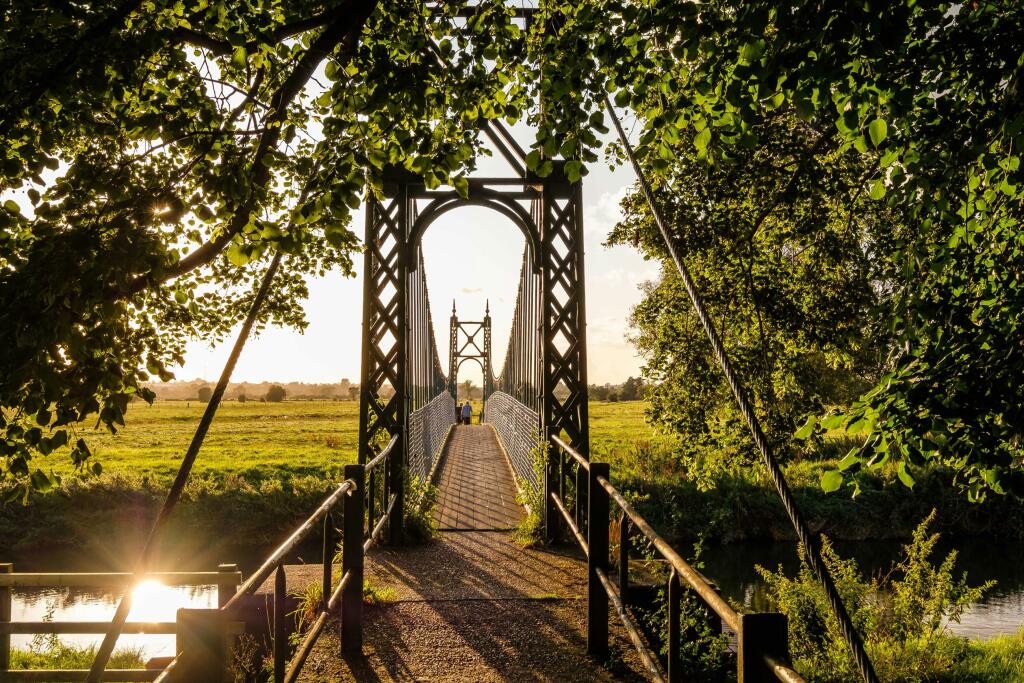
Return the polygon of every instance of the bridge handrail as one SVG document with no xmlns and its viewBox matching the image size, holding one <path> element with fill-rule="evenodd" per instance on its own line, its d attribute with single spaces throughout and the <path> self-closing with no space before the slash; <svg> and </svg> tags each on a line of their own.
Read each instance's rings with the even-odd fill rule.
<svg viewBox="0 0 1024 683">
<path fill-rule="evenodd" d="M 394 434 L 381 452 L 365 464 L 345 465 L 345 479 L 291 535 L 275 549 L 229 600 L 215 612 L 227 613 L 242 602 L 242 596 L 254 593 L 274 573 L 273 606 L 273 682 L 280 683 L 295 681 L 330 615 L 341 607 L 343 647 L 348 651 L 362 651 L 361 615 L 363 580 L 363 561 L 365 553 L 376 544 L 395 511 L 398 494 L 388 491 L 387 481 L 397 465 L 391 456 L 400 456 L 400 434 Z M 322 518 L 323 522 L 323 572 L 322 595 L 315 619 L 289 661 L 287 655 L 288 640 L 285 610 L 286 578 L 284 567 L 285 558 L 308 537 Z M 342 547 L 342 576 L 332 590 L 333 551 L 335 547 L 334 532 L 329 513 L 341 500 L 345 500 Z M 183 665 L 181 653 L 158 674 L 157 683 L 180 680 L 189 675 L 189 666 Z M 373 512 L 377 487 L 373 484 L 376 471 L 383 464 L 385 468 L 382 507 L 385 511 L 376 522 Z"/>
<path fill-rule="evenodd" d="M 804 679 L 789 665 L 786 640 L 788 632 L 784 616 L 776 614 L 742 614 L 736 611 L 699 572 L 692 567 L 639 513 L 611 482 L 608 464 L 591 462 L 556 433 L 549 437 L 555 456 L 547 461 L 545 484 L 549 524 L 555 524 L 561 517 L 588 559 L 588 649 L 595 655 L 607 646 L 607 609 L 609 600 L 622 621 L 648 672 L 656 680 L 677 681 L 681 676 L 678 658 L 680 582 L 684 582 L 722 622 L 738 635 L 740 682 L 762 680 L 767 676 L 784 683 L 803 683 Z M 636 529 L 671 567 L 669 582 L 668 671 L 666 675 L 657 656 L 648 645 L 626 607 L 626 597 L 629 591 L 629 568 L 630 526 Z M 622 513 L 619 532 L 618 585 L 609 577 L 609 515 L 612 501 Z M 574 499 L 571 506 L 565 502 L 567 470 L 574 462 L 576 466 Z"/>
</svg>

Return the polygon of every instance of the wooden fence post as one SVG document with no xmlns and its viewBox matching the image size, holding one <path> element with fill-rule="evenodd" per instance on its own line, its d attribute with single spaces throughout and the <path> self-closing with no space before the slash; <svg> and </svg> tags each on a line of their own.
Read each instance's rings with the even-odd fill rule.
<svg viewBox="0 0 1024 683">
<path fill-rule="evenodd" d="M 738 633 L 738 683 L 759 683 L 777 680 L 765 660 L 766 654 L 781 662 L 789 662 L 788 643 L 788 627 L 786 615 L 779 613 L 753 613 L 740 615 L 740 629 Z"/>
<path fill-rule="evenodd" d="M 345 465 L 344 476 L 346 480 L 352 480 L 356 487 L 344 498 L 343 511 L 344 517 L 343 528 L 342 580 L 349 577 L 342 595 L 341 631 L 342 647 L 346 653 L 357 654 L 362 652 L 362 613 L 363 585 L 364 501 L 365 469 L 363 465 Z"/>
<path fill-rule="evenodd" d="M 200 609 L 182 608 L 177 610 L 176 624 L 177 650 L 181 659 L 175 680 L 189 681 L 191 683 L 223 683 L 228 672 L 227 623 L 226 614 L 218 609 Z"/>
<path fill-rule="evenodd" d="M 217 571 L 222 574 L 217 583 L 217 600 L 218 608 L 222 608 L 234 595 L 237 589 L 237 582 L 236 575 L 238 568 L 236 564 L 220 564 Z"/>
<path fill-rule="evenodd" d="M 404 484 L 405 444 L 404 435 L 400 429 L 397 433 L 398 438 L 393 449 L 386 458 L 390 465 L 390 488 L 395 497 L 395 503 L 388 524 L 388 542 L 392 545 L 400 545 L 404 539 Z M 382 510 L 387 510 L 388 500 L 384 500 Z"/>
<path fill-rule="evenodd" d="M 601 660 L 606 659 L 608 654 L 608 611 L 609 599 L 604 587 L 596 572 L 600 569 L 607 575 L 609 567 L 609 494 L 598 481 L 598 477 L 609 478 L 609 465 L 605 463 L 590 463 L 587 509 L 588 525 L 587 533 L 589 550 L 588 557 L 588 630 L 587 643 L 588 653 Z"/>
<path fill-rule="evenodd" d="M 559 460 L 560 456 L 559 446 L 550 439 L 552 435 L 549 428 L 545 427 L 543 434 L 543 443 L 546 450 L 546 459 L 543 484 L 544 500 L 543 506 L 545 539 L 550 542 L 555 540 L 559 537 L 560 523 L 559 517 L 560 513 L 553 499 L 553 493 L 557 490 L 558 478 L 560 474 Z"/>
<path fill-rule="evenodd" d="M 682 591 L 678 574 L 673 566 L 670 574 L 667 591 L 668 609 L 668 642 L 667 646 L 668 678 L 669 683 L 679 683 L 683 680 L 680 656 L 681 636 L 681 605 Z"/>
<path fill-rule="evenodd" d="M 283 563 L 276 566 L 273 598 L 274 605 L 273 624 L 273 651 L 274 683 L 283 683 L 286 671 L 288 648 L 288 632 L 286 616 L 286 596 L 287 588 L 285 571 Z"/>
<path fill-rule="evenodd" d="M 0 587 L 0 623 L 9 623 L 12 619 L 12 589 L 9 587 Z M 5 672 L 9 670 L 10 666 L 10 643 L 11 641 L 10 634 L 0 634 L 0 672 Z M 0 563 L 0 574 L 9 574 L 13 573 L 13 563 Z"/>
</svg>

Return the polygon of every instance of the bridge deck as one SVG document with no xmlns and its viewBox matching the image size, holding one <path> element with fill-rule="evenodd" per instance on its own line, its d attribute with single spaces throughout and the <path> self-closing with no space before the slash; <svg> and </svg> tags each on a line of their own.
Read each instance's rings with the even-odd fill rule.
<svg viewBox="0 0 1024 683">
<path fill-rule="evenodd" d="M 572 681 L 646 680 L 638 657 L 614 614 L 609 614 L 613 670 L 607 669 L 586 655 L 586 562 L 574 548 L 522 548 L 503 530 L 515 526 L 524 514 L 515 501 L 515 486 L 507 463 L 490 426 L 457 426 L 445 450 L 436 520 L 452 531 L 442 531 L 436 541 L 423 546 L 375 548 L 367 557 L 366 580 L 385 600 L 364 609 L 364 654 L 355 658 L 342 654 L 337 624 L 324 632 L 307 662 L 300 680 L 312 682 L 341 681 Z M 320 567 L 311 565 L 309 581 L 316 580 Z"/>
<path fill-rule="evenodd" d="M 434 513 L 439 530 L 505 530 L 515 528 L 524 517 L 523 509 L 516 501 L 516 488 L 511 470 L 500 448 L 494 430 L 488 425 L 457 426 L 446 445 L 442 456 L 444 460 L 439 482 L 439 501 Z"/>
</svg>

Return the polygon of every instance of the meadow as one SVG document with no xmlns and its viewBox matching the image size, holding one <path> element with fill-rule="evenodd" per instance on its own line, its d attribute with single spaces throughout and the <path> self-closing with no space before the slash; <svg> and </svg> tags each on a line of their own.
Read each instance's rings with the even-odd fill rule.
<svg viewBox="0 0 1024 683">
<path fill-rule="evenodd" d="M 221 405 L 192 472 L 201 477 L 243 477 L 250 481 L 331 473 L 356 460 L 358 441 L 358 401 L 286 401 L 278 403 L 226 401 Z M 206 405 L 195 401 L 157 401 L 150 405 L 139 401 L 131 404 L 126 419 L 127 425 L 114 435 L 102 430 L 84 434 L 104 472 L 102 476 L 141 476 L 162 480 L 173 477 Z M 660 434 L 644 420 L 645 402 L 636 401 L 615 403 L 597 402 L 590 403 L 592 457 L 613 462 L 622 454 L 634 452 L 637 444 L 658 446 L 660 451 L 669 451 L 673 438 Z M 49 464 L 60 475 L 75 476 L 71 462 L 55 453 Z M 479 418 L 480 404 L 474 401 L 474 422 Z"/>
<path fill-rule="evenodd" d="M 343 466 L 357 456 L 358 403 L 351 401 L 288 401 L 277 403 L 227 401 L 221 407 L 198 458 L 171 529 L 183 557 L 215 541 L 266 549 L 309 513 L 340 479 Z M 125 426 L 116 435 L 92 430 L 86 436 L 103 471 L 100 476 L 77 474 L 65 454 L 53 453 L 47 465 L 64 478 L 60 490 L 31 497 L 27 505 L 11 504 L 0 507 L 0 547 L 14 548 L 14 555 L 34 557 L 39 549 L 90 549 L 94 556 L 117 557 L 140 542 L 173 477 L 205 407 L 197 401 L 156 401 L 152 406 L 138 401 L 130 406 Z M 793 534 L 786 514 L 759 464 L 739 467 L 711 482 L 694 480 L 681 470 L 676 458 L 677 438 L 660 433 L 645 421 L 645 402 L 590 402 L 591 458 L 610 463 L 612 477 L 657 528 L 670 539 L 680 542 L 728 543 L 749 540 L 791 539 Z M 1005 497 L 992 498 L 983 505 L 970 503 L 952 487 L 951 474 L 937 469 L 920 472 L 914 490 L 905 489 L 892 471 L 865 472 L 858 475 L 862 491 L 855 499 L 846 492 L 824 494 L 819 485 L 820 474 L 834 465 L 835 457 L 824 452 L 821 457 L 788 463 L 785 468 L 789 482 L 812 525 L 837 540 L 902 539 L 935 507 L 939 512 L 937 528 L 946 535 L 988 535 L 1019 539 L 1024 535 L 1024 511 Z"/>
<path fill-rule="evenodd" d="M 221 404 L 193 470 L 197 476 L 242 477 L 255 481 L 299 475 L 320 475 L 338 470 L 346 464 L 355 461 L 358 442 L 358 401 L 286 401 L 277 403 L 225 401 Z M 127 425 L 114 435 L 104 431 L 89 432 L 85 435 L 97 459 L 104 467 L 104 475 L 148 476 L 160 480 L 174 476 L 206 405 L 196 401 L 156 401 L 151 405 L 138 401 L 131 404 L 126 419 Z M 53 457 L 54 470 L 62 474 L 73 474 L 72 464 Z"/>
</svg>

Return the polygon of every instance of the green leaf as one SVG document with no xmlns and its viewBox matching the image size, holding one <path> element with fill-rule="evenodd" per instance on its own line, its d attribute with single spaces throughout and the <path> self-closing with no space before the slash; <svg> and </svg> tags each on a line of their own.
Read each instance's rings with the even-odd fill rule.
<svg viewBox="0 0 1024 683">
<path fill-rule="evenodd" d="M 809 416 L 805 422 L 796 432 L 793 437 L 795 440 L 805 440 L 809 438 L 813 435 L 818 420 L 813 416 Z"/>
<path fill-rule="evenodd" d="M 234 49 L 232 56 L 231 63 L 238 68 L 243 69 L 246 67 L 248 53 L 244 46 L 240 46 Z"/>
<path fill-rule="evenodd" d="M 704 128 L 694 137 L 694 144 L 697 149 L 702 151 L 706 149 L 711 140 L 711 132 L 709 128 Z"/>
<path fill-rule="evenodd" d="M 226 256 L 231 263 L 236 266 L 244 266 L 252 260 L 244 245 L 238 242 L 233 242 L 226 251 Z"/>
<path fill-rule="evenodd" d="M 566 162 L 565 169 L 566 176 L 569 182 L 576 182 L 581 179 L 583 167 L 581 162 L 577 160 L 571 160 Z"/>
<path fill-rule="evenodd" d="M 884 198 L 886 193 L 886 187 L 883 179 L 878 179 L 870 187 L 869 195 L 872 200 L 880 200 Z"/>
<path fill-rule="evenodd" d="M 12 199 L 7 199 L 3 205 L 4 209 L 11 213 L 15 214 L 20 215 L 20 208 L 18 204 Z"/>
<path fill-rule="evenodd" d="M 820 482 L 820 486 L 824 492 L 829 493 L 836 491 L 841 487 L 844 478 L 841 472 L 837 470 L 829 470 L 822 474 Z"/>
<path fill-rule="evenodd" d="M 912 489 L 914 487 L 915 481 L 907 470 L 907 463 L 904 461 L 899 461 L 897 468 L 897 473 L 900 480 L 905 486 Z"/>
<path fill-rule="evenodd" d="M 30 480 L 32 488 L 37 491 L 42 492 L 48 492 L 53 488 L 54 483 L 50 476 L 38 469 L 32 473 Z"/>
<path fill-rule="evenodd" d="M 469 190 L 469 183 L 467 178 L 463 176 L 451 178 L 452 185 L 460 197 L 464 198 L 468 198 Z"/>
<path fill-rule="evenodd" d="M 860 449 L 854 448 L 843 458 L 836 464 L 839 471 L 844 472 L 860 462 L 858 455 Z"/>
<path fill-rule="evenodd" d="M 869 125 L 868 130 L 871 141 L 875 147 L 879 146 L 886 138 L 888 129 L 886 121 L 882 119 L 874 119 Z"/>
</svg>

